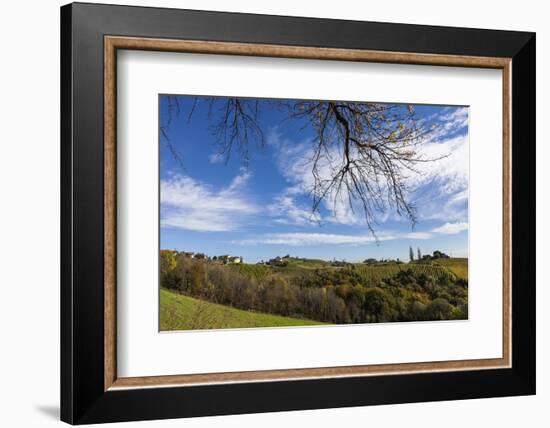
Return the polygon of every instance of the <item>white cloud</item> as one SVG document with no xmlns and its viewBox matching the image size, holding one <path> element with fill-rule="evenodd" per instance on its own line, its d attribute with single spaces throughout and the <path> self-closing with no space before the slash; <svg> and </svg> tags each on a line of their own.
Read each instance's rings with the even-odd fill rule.
<svg viewBox="0 0 550 428">
<path fill-rule="evenodd" d="M 467 135 L 459 135 L 449 139 L 433 136 L 419 148 L 419 156 L 424 159 L 437 159 L 432 162 L 420 162 L 415 165 L 416 172 L 402 171 L 406 177 L 406 184 L 410 190 L 409 198 L 416 206 L 419 221 L 431 219 L 441 219 L 451 221 L 462 221 L 467 219 L 468 186 L 469 180 L 469 152 Z M 312 157 L 312 142 L 308 141 L 296 143 L 282 138 L 273 131 L 268 140 L 272 146 L 276 148 L 278 166 L 282 174 L 290 184 L 285 194 L 310 195 L 314 185 L 314 179 L 309 161 Z M 327 212 L 319 220 L 346 225 L 358 225 L 365 224 L 364 214 L 360 207 L 350 206 L 349 201 L 334 194 L 327 194 L 321 206 Z M 320 178 L 331 176 L 331 163 L 338 159 L 337 147 L 325 154 L 327 158 L 320 166 L 319 171 Z M 447 113 L 453 118 L 453 129 L 457 129 L 467 118 L 467 109 L 460 109 L 452 113 Z M 403 220 L 396 213 L 389 211 L 378 213 L 376 221 L 381 224 L 388 220 Z M 289 218 L 288 224 L 294 223 L 295 218 Z"/>
<path fill-rule="evenodd" d="M 326 209 L 331 211 L 330 215 L 326 217 L 326 220 L 332 223 L 347 225 L 365 224 L 364 217 L 362 217 L 362 212 L 358 212 L 352 208 L 347 200 L 341 197 L 332 194 L 323 202 Z"/>
<path fill-rule="evenodd" d="M 210 163 L 214 164 L 223 163 L 225 159 L 224 155 L 220 153 L 214 153 L 210 155 L 209 154 L 209 159 Z"/>
<path fill-rule="evenodd" d="M 440 113 L 435 113 L 422 122 L 424 123 L 427 121 L 434 121 L 438 123 L 429 135 L 432 140 L 438 140 L 451 138 L 456 134 L 467 130 L 469 122 L 469 107 L 446 107 Z"/>
<path fill-rule="evenodd" d="M 161 205 L 161 226 L 198 231 L 208 231 L 215 232 L 236 230 L 246 221 L 249 216 L 258 212 L 258 207 L 246 196 L 245 188 L 250 176 L 249 172 L 241 171 L 227 187 L 217 190 L 208 184 L 202 183 L 188 176 L 176 175 L 161 181 L 160 191 Z"/>
<path fill-rule="evenodd" d="M 444 132 L 442 135 L 446 137 L 453 134 L 454 132 L 461 131 L 468 127 L 469 119 L 469 107 L 456 107 L 449 111 L 449 109 L 443 111 L 443 114 L 439 118 L 440 123 L 443 123 L 442 128 Z"/>
<path fill-rule="evenodd" d="M 290 184 L 283 195 L 305 195 L 310 196 L 315 184 L 315 179 L 312 170 L 311 160 L 313 156 L 313 144 L 311 140 L 296 143 L 281 137 L 276 131 L 272 130 L 268 136 L 268 144 L 275 148 L 277 164 L 281 173 Z M 332 192 L 324 198 L 322 206 L 329 214 L 323 218 L 318 212 L 314 216 L 314 223 L 323 220 L 338 224 L 353 225 L 364 223 L 364 219 L 354 211 L 347 201 Z M 319 174 L 320 178 L 331 176 L 332 162 L 337 156 L 337 149 L 333 148 L 331 153 L 326 153 L 326 158 L 319 163 Z"/>
<path fill-rule="evenodd" d="M 466 221 L 468 217 L 469 162 L 468 135 L 462 135 L 440 142 L 428 142 L 422 146 L 422 156 L 428 159 L 435 159 L 446 156 L 433 162 L 426 162 L 418 165 L 419 174 L 411 175 L 408 180 L 408 185 L 411 189 L 411 198 L 417 207 L 419 220 L 438 219 L 456 222 Z"/>
<path fill-rule="evenodd" d="M 468 212 L 469 164 L 469 141 L 468 132 L 469 110 L 466 106 L 461 108 L 446 108 L 440 113 L 434 115 L 431 119 L 437 121 L 440 125 L 430 134 L 427 142 L 421 146 L 419 154 L 426 159 L 437 159 L 436 161 L 419 163 L 415 169 L 420 173 L 409 175 L 408 184 L 412 190 L 411 199 L 415 202 L 418 209 L 419 219 L 441 219 L 456 222 L 463 222 L 467 220 Z"/>
<path fill-rule="evenodd" d="M 421 240 L 428 239 L 432 236 L 430 233 L 424 232 L 398 233 L 391 233 L 379 234 L 376 239 L 372 234 L 364 235 L 332 234 L 326 233 L 310 233 L 296 232 L 294 233 L 279 233 L 267 234 L 247 239 L 232 241 L 233 244 L 246 245 L 259 245 L 257 244 L 272 245 L 305 246 L 318 245 L 363 245 L 379 241 L 384 241 L 400 239 L 408 239 Z"/>
<path fill-rule="evenodd" d="M 272 204 L 269 205 L 267 209 L 269 214 L 275 218 L 275 222 L 280 224 L 297 225 L 301 225 L 318 224 L 321 219 L 319 214 L 312 212 L 311 208 L 300 206 L 292 195 L 291 190 L 282 195 L 275 197 Z"/>
<path fill-rule="evenodd" d="M 401 237 L 416 240 L 422 240 L 429 239 L 433 236 L 430 233 L 426 232 L 410 232 L 405 234 Z"/>
<path fill-rule="evenodd" d="M 446 223 L 443 225 L 439 227 L 432 229 L 432 232 L 436 233 L 447 234 L 456 234 L 462 232 L 460 231 L 468 230 L 468 223 L 464 222 L 459 222 L 461 223 Z"/>
<path fill-rule="evenodd" d="M 352 245 L 372 243 L 376 239 L 371 235 L 363 236 L 336 234 L 312 233 L 276 233 L 263 235 L 255 238 L 233 241 L 233 243 L 244 245 L 254 245 L 258 244 L 277 245 L 302 246 L 327 244 L 328 245 Z"/>
<path fill-rule="evenodd" d="M 422 162 L 416 164 L 415 168 L 418 173 L 409 175 L 409 185 L 417 186 L 427 184 L 436 180 L 443 182 L 444 186 L 443 190 L 446 192 L 462 189 L 468 185 L 469 165 L 469 158 L 468 135 L 459 136 L 439 142 L 431 140 L 420 146 L 419 153 L 420 157 L 434 161 Z"/>
</svg>

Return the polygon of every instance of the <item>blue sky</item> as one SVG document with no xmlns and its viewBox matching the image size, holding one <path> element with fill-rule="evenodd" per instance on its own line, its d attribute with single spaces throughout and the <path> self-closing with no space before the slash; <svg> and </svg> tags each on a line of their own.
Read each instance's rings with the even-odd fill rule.
<svg viewBox="0 0 550 428">
<path fill-rule="evenodd" d="M 446 157 L 419 165 L 416 172 L 408 172 L 406 181 L 410 191 L 408 198 L 417 208 L 418 222 L 413 230 L 409 221 L 390 210 L 377 216 L 375 228 L 378 238 L 378 243 L 369 231 L 360 210 L 351 210 L 347 204 L 332 200 L 322 204 L 319 213 L 312 214 L 312 201 L 308 190 L 312 181 L 311 167 L 307 162 L 316 133 L 304 122 L 285 120 L 286 114 L 272 105 L 261 109 L 260 123 L 266 139 L 263 147 L 254 143 L 249 146 L 250 161 L 246 164 L 236 150 L 228 160 L 220 153 L 218 141 L 212 133 L 212 124 L 220 113 L 216 108 L 209 112 L 207 103 L 198 103 L 189 121 L 188 117 L 193 104 L 191 97 L 179 96 L 180 113 L 172 112 L 170 124 L 165 129 L 166 134 L 179 156 L 180 162 L 173 154 L 164 138 L 160 138 L 161 248 L 200 252 L 210 255 L 230 254 L 243 256 L 245 261 L 251 263 L 287 254 L 302 257 L 359 261 L 372 257 L 408 259 L 409 245 L 425 254 L 440 250 L 458 257 L 467 257 L 468 244 L 468 107 L 415 106 L 416 116 L 431 132 L 421 147 L 421 155 L 431 159 Z M 160 96 L 160 123 L 166 125 L 169 117 L 167 96 Z"/>
</svg>

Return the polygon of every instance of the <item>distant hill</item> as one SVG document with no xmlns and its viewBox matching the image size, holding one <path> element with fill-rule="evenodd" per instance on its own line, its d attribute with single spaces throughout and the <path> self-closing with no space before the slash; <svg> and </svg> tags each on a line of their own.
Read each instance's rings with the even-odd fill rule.
<svg viewBox="0 0 550 428">
<path fill-rule="evenodd" d="M 415 274 L 424 274 L 439 279 L 443 277 L 455 279 L 457 278 L 468 279 L 468 258 L 455 258 L 439 259 L 428 261 L 418 261 L 411 263 L 394 263 L 396 262 L 366 264 L 362 263 L 351 263 L 342 267 L 333 266 L 330 262 L 321 260 L 288 258 L 282 263 L 275 266 L 256 264 L 249 264 L 235 265 L 230 267 L 243 274 L 259 280 L 274 276 L 281 276 L 285 278 L 307 277 L 311 278 L 321 275 L 338 272 L 342 275 L 347 275 L 360 278 L 362 285 L 371 286 L 376 286 L 380 281 L 393 276 L 400 271 L 410 270 Z"/>
</svg>

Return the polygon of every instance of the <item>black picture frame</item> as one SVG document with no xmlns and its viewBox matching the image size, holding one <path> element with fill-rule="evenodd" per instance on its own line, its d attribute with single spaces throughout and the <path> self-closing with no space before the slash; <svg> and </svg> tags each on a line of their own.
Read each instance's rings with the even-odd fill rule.
<svg viewBox="0 0 550 428">
<path fill-rule="evenodd" d="M 258 15 L 75 3 L 61 7 L 61 420 L 73 424 L 78 424 L 355 406 L 524 395 L 535 393 L 535 107 L 535 33 Z M 512 362 L 512 368 L 355 377 L 119 390 L 104 391 L 104 250 L 103 115 L 104 35 L 109 35 L 358 49 L 435 54 L 502 57 L 512 58 Z"/>
</svg>

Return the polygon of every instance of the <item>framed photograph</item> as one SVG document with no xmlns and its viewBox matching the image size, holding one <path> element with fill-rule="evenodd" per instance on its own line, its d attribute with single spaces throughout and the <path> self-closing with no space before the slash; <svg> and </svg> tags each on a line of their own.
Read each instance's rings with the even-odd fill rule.
<svg viewBox="0 0 550 428">
<path fill-rule="evenodd" d="M 61 418 L 68 423 L 77 424 L 535 394 L 535 39 L 534 33 L 86 4 L 61 7 L 62 141 Z"/>
</svg>

